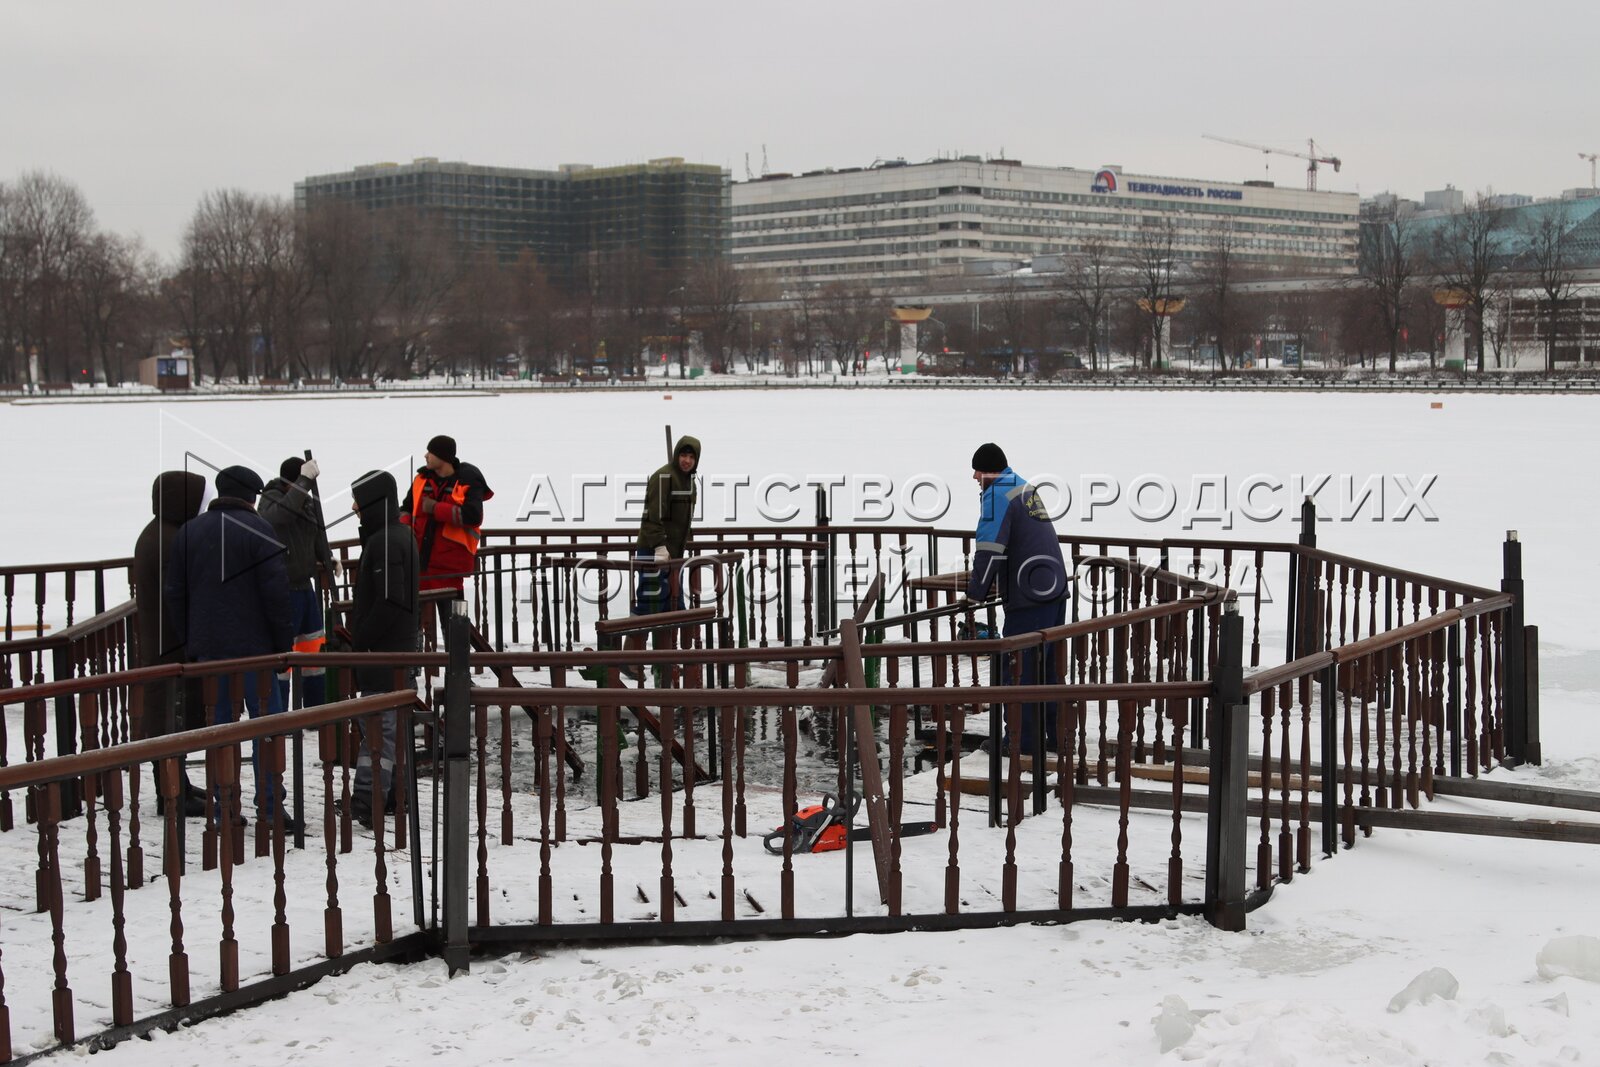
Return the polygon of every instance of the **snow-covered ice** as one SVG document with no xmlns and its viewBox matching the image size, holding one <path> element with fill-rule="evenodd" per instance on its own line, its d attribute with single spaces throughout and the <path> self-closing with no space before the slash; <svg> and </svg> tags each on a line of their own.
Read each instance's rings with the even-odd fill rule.
<svg viewBox="0 0 1600 1067">
<path fill-rule="evenodd" d="M 111 1051 L 107 1063 L 285 1065 L 356 1059 L 388 1064 L 445 1054 L 476 1063 L 612 1063 L 645 1055 L 676 1063 L 819 1062 L 845 1058 L 969 1064 L 980 1058 L 1066 1056 L 1098 1063 L 1583 1063 L 1600 1050 L 1600 994 L 1592 959 L 1600 853 L 1592 847 L 1381 830 L 1278 891 L 1242 934 L 1223 934 L 1196 920 L 721 944 L 558 949 L 475 962 L 472 974 L 447 981 L 441 963 L 364 967 L 279 1001 Z M 450 432 L 498 490 L 488 524 L 507 525 L 537 475 L 565 487 L 573 474 L 642 475 L 658 462 L 662 421 L 703 438 L 708 473 L 762 476 L 943 473 L 955 492 L 947 527 L 971 522 L 966 463 L 977 442 L 997 440 L 1024 475 L 1105 473 L 1126 486 L 1143 473 L 1162 473 L 1185 492 L 1196 478 L 1349 474 L 1357 487 L 1376 475 L 1439 476 L 1426 500 L 1437 521 L 1323 523 L 1322 547 L 1491 587 L 1498 584 L 1502 536 L 1516 528 L 1525 547 L 1529 621 L 1541 626 L 1545 768 L 1518 770 L 1514 779 L 1600 789 L 1600 641 L 1585 580 L 1600 508 L 1564 457 L 1593 455 L 1600 441 L 1592 398 L 1451 396 L 1435 411 L 1428 395 L 1334 396 L 938 392 L 683 392 L 667 403 L 658 394 L 187 402 L 5 407 L 6 438 L 49 443 L 51 534 L 19 521 L 0 527 L 0 558 L 13 563 L 126 555 L 147 516 L 150 478 L 190 449 L 274 470 L 280 457 L 312 446 L 332 488 L 370 468 L 407 462 L 433 433 Z M 1060 526 L 1108 535 L 1182 536 L 1183 499 L 1166 523 L 1143 524 L 1117 505 L 1082 523 L 1080 500 Z M 0 918 L 14 1031 L 21 1029 L 22 987 L 43 987 L 45 975 L 13 967 L 14 912 Z M 1425 998 L 1392 1015 L 1389 1000 L 1421 973 L 1439 968 L 1456 978 L 1455 998 Z M 1199 525 L 1201 535 L 1292 540 L 1293 507 L 1272 522 Z M 5 861 L 31 889 L 31 834 L 0 834 Z M 83 971 L 74 989 L 104 1010 L 103 979 Z M 820 880 L 838 876 L 837 857 L 811 857 Z M 197 932 L 193 955 L 216 954 L 212 931 Z M 1447 800 L 1444 810 L 1481 811 L 1472 801 Z M 96 1009 L 80 1003 L 80 1029 Z"/>
</svg>

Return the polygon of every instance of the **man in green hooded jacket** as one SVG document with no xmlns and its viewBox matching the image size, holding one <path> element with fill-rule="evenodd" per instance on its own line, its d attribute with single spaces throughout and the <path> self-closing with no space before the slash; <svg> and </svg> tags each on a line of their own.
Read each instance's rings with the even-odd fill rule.
<svg viewBox="0 0 1600 1067">
<path fill-rule="evenodd" d="M 639 615 L 682 609 L 681 569 L 668 566 L 673 561 L 683 559 L 696 502 L 696 474 L 701 453 L 700 441 L 692 436 L 682 436 L 677 442 L 671 459 L 648 478 L 639 535 L 636 544 L 635 561 L 655 563 L 657 567 L 638 571 L 633 613 Z"/>
</svg>

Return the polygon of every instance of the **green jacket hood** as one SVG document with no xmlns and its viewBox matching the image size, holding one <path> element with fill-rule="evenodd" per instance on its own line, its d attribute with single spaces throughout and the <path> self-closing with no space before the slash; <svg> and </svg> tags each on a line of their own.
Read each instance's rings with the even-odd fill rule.
<svg viewBox="0 0 1600 1067">
<path fill-rule="evenodd" d="M 673 459 L 684 449 L 690 450 L 695 458 L 695 469 L 697 470 L 701 457 L 701 443 L 696 437 L 685 435 L 680 437 L 673 450 Z"/>
</svg>

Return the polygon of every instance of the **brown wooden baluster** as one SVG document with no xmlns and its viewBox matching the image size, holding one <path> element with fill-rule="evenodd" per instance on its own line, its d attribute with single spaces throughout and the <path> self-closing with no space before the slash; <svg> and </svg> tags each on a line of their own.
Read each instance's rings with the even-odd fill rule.
<svg viewBox="0 0 1600 1067">
<path fill-rule="evenodd" d="M 409 799 L 409 788 L 403 788 L 400 784 L 412 781 L 409 763 L 414 757 L 414 743 L 413 704 L 389 713 L 396 716 L 396 727 L 395 762 L 391 772 L 391 787 L 395 797 L 395 811 L 393 820 L 394 836 L 393 850 L 402 850 L 406 848 L 409 829 L 408 809 Z M 409 680 L 403 677 L 404 672 L 397 670 L 396 689 L 403 690 L 411 688 Z M 510 714 L 509 707 L 506 712 L 508 718 Z"/>
<path fill-rule="evenodd" d="M 1009 913 L 1016 911 L 1018 870 L 1016 860 L 1016 830 L 1022 819 L 1021 766 L 1021 705 L 1009 701 L 1002 709 L 1009 737 L 1007 746 L 1006 817 L 1005 857 L 1002 869 L 1002 909 Z M 1007 673 L 1010 678 L 1019 678 L 1021 673 L 1014 670 Z M 1042 773 L 1041 767 L 1034 773 Z"/>
<path fill-rule="evenodd" d="M 184 1007 L 190 1003 L 188 959 L 183 942 L 184 930 L 181 911 L 181 882 L 185 872 L 184 839 L 180 826 L 181 815 L 181 756 L 160 761 L 159 767 L 159 790 L 164 802 L 163 872 L 169 888 L 169 901 L 171 950 L 169 956 L 169 979 L 172 1007 Z"/>
<path fill-rule="evenodd" d="M 664 743 L 660 747 L 660 764 L 659 768 L 662 822 L 662 872 L 660 882 L 659 916 L 661 921 L 669 923 L 674 920 L 675 903 L 672 867 L 672 809 L 673 775 L 670 744 Z M 675 734 L 675 710 L 669 702 L 661 706 L 661 736 L 664 742 Z M 693 761 L 689 760 L 690 765 L 684 769 L 686 779 L 693 776 Z"/>
<path fill-rule="evenodd" d="M 1311 677 L 1307 675 L 1298 680 L 1301 728 L 1299 768 L 1300 780 L 1300 800 L 1299 823 L 1296 834 L 1296 857 L 1297 867 L 1300 872 L 1307 872 L 1310 868 L 1311 821 L 1309 791 L 1311 768 Z M 1335 778 L 1321 783 L 1322 790 L 1336 789 Z"/>
<path fill-rule="evenodd" d="M 890 707 L 889 735 L 890 782 L 889 815 L 890 849 L 890 879 L 888 889 L 888 912 L 892 917 L 902 914 L 901 824 L 904 794 L 904 756 L 905 738 L 908 722 L 907 707 L 903 704 L 895 704 Z M 1042 775 L 1043 769 L 1039 768 L 1034 772 Z"/>
<path fill-rule="evenodd" d="M 215 767 L 213 777 L 219 791 L 221 814 L 220 842 L 218 851 L 221 883 L 221 908 L 222 934 L 219 944 L 221 986 L 224 992 L 233 992 L 239 987 L 238 944 L 234 934 L 234 913 L 232 876 L 235 863 L 235 842 L 240 836 L 240 828 L 233 817 L 235 796 L 238 791 L 238 745 L 230 745 L 208 751 L 208 756 Z"/>
<path fill-rule="evenodd" d="M 1389 792 L 1387 724 L 1388 718 L 1384 702 L 1384 677 L 1388 669 L 1388 651 L 1378 651 L 1367 657 L 1368 685 L 1376 727 L 1375 745 L 1377 757 L 1376 778 L 1374 793 L 1374 804 L 1379 807 L 1390 807 Z"/>
<path fill-rule="evenodd" d="M 553 709 L 553 735 L 556 790 L 555 797 L 555 840 L 559 842 L 567 840 L 567 813 L 565 791 L 567 767 L 567 740 L 565 728 L 566 706 L 559 706 Z M 558 689 L 566 686 L 565 667 L 552 667 L 552 685 Z"/>
<path fill-rule="evenodd" d="M 1260 710 L 1262 725 L 1262 769 L 1261 773 L 1262 813 L 1257 853 L 1257 884 L 1259 889 L 1267 889 L 1271 884 L 1273 876 L 1272 849 L 1270 833 L 1272 817 L 1270 789 L 1271 789 L 1273 755 L 1271 745 L 1271 738 L 1275 690 L 1268 687 L 1260 692 Z"/>
<path fill-rule="evenodd" d="M 682 819 L 682 834 L 686 839 L 696 837 L 696 811 L 694 795 L 696 778 L 695 739 L 694 723 L 696 716 L 695 708 L 685 707 L 683 711 L 683 748 L 687 764 L 682 770 L 683 792 Z M 684 688 L 700 688 L 701 664 L 695 663 L 687 665 L 683 680 Z M 727 769 L 725 765 L 722 771 L 726 777 Z"/>
<path fill-rule="evenodd" d="M 1187 724 L 1187 702 L 1181 699 L 1169 698 L 1166 702 L 1168 715 L 1172 722 L 1173 754 L 1173 806 L 1171 839 L 1172 849 L 1168 864 L 1168 904 L 1177 905 L 1181 903 L 1183 895 L 1182 884 L 1183 870 L 1182 849 L 1182 800 L 1184 788 L 1184 758 L 1183 753 L 1184 731 Z"/>
<path fill-rule="evenodd" d="M 324 911 L 325 927 L 324 953 L 331 960 L 343 954 L 342 912 L 338 899 L 337 855 L 338 851 L 338 816 L 335 798 L 334 765 L 340 761 L 340 742 L 346 731 L 344 724 L 326 724 L 318 730 L 319 757 L 322 763 L 324 804 L 323 825 L 324 832 L 327 904 Z M 343 806 L 348 815 L 349 803 L 347 798 Z"/>
<path fill-rule="evenodd" d="M 1118 700 L 1117 705 L 1117 732 L 1116 777 L 1118 785 L 1118 823 L 1117 856 L 1113 869 L 1112 902 L 1114 907 L 1127 907 L 1129 896 L 1128 830 L 1132 797 L 1132 752 L 1133 718 L 1140 714 L 1137 700 Z M 1123 631 L 1118 629 L 1119 638 Z"/>
<path fill-rule="evenodd" d="M 722 838 L 721 919 L 727 923 L 735 920 L 734 902 L 736 890 L 733 863 L 733 832 L 734 776 L 730 771 L 733 759 L 734 736 L 738 714 L 734 706 L 719 708 L 719 736 L 722 771 Z M 693 777 L 692 771 L 686 776 Z"/>
<path fill-rule="evenodd" d="M 274 920 L 271 930 L 272 971 L 274 975 L 286 975 L 291 968 L 290 933 L 286 918 L 286 899 L 284 866 L 285 848 L 286 793 L 284 789 L 285 753 L 285 736 L 279 735 L 261 740 L 261 755 L 265 773 L 276 800 L 271 820 L 270 844 L 273 867 L 273 896 Z"/>
<path fill-rule="evenodd" d="M 489 899 L 489 882 L 487 870 L 487 793 L 486 770 L 487 705 L 477 704 L 473 707 L 477 765 L 475 803 L 477 823 L 476 832 L 477 849 L 476 912 L 479 926 L 488 926 L 490 922 Z M 540 789 L 547 791 L 549 787 L 549 778 L 543 778 Z M 545 714 L 545 709 L 541 709 L 541 717 Z"/>
<path fill-rule="evenodd" d="M 1075 785 L 1088 785 L 1088 769 L 1089 763 L 1087 753 L 1088 708 L 1086 702 L 1074 702 L 1076 710 L 1077 755 L 1075 773 Z M 1087 682 L 1087 658 L 1088 640 L 1086 635 L 1073 639 L 1073 652 L 1075 664 L 1075 681 L 1080 683 Z"/>
<path fill-rule="evenodd" d="M 508 847 L 513 843 L 513 818 L 511 806 L 512 782 L 512 754 L 511 720 L 513 708 L 508 705 L 500 708 L 500 737 L 499 741 L 501 778 L 500 843 Z"/>
<path fill-rule="evenodd" d="M 930 707 L 935 720 L 936 776 L 936 793 L 934 805 L 934 825 L 941 829 L 947 826 L 948 814 L 947 810 L 949 785 L 946 770 L 946 762 L 949 757 L 950 743 L 948 718 L 950 706 L 946 704 L 937 704 Z M 931 686 L 937 689 L 945 686 L 945 665 L 942 657 L 931 657 Z"/>
<path fill-rule="evenodd" d="M 220 826 L 225 810 L 222 806 L 217 791 L 217 783 L 214 775 L 215 759 L 209 750 L 206 754 L 205 768 L 206 780 L 204 813 L 206 826 L 201 836 L 202 870 L 208 871 L 216 868 L 220 833 Z M 216 675 L 206 675 L 202 682 L 201 689 L 206 712 L 205 721 L 212 724 L 215 720 L 215 709 L 218 697 L 218 680 Z"/>
<path fill-rule="evenodd" d="M 124 911 L 125 882 L 121 844 L 121 816 L 123 804 L 123 791 L 120 770 L 104 772 L 102 786 L 110 839 L 111 872 L 110 885 L 113 937 L 112 1010 L 113 1024 L 119 1026 L 130 1025 L 133 1021 L 131 976 L 127 967 L 126 917 Z M 135 778 L 140 774 L 140 768 L 136 763 L 128 772 Z"/>
<path fill-rule="evenodd" d="M 1342 695 L 1344 720 L 1343 727 L 1343 760 L 1344 810 L 1342 814 L 1342 838 L 1346 849 L 1354 844 L 1354 780 L 1355 776 L 1354 739 L 1354 729 L 1352 719 L 1352 692 L 1357 665 L 1353 663 L 1339 664 L 1336 671 Z M 1324 788 L 1331 788 L 1329 783 L 1323 782 Z"/>
<path fill-rule="evenodd" d="M 1073 723 L 1078 705 L 1077 701 L 1058 701 L 1057 706 L 1057 735 L 1056 764 L 1057 792 L 1062 811 L 1061 856 L 1058 865 L 1058 908 L 1065 911 L 1072 907 L 1074 868 L 1072 853 L 1072 821 L 1075 785 L 1075 776 L 1072 765 Z M 1060 655 L 1058 663 L 1061 678 L 1065 679 L 1066 642 L 1059 642 Z"/>
<path fill-rule="evenodd" d="M 340 835 L 339 852 L 344 855 L 353 852 L 353 770 L 358 757 L 361 735 L 354 719 L 336 725 L 336 737 L 340 747 L 340 786 L 342 802 L 339 822 Z"/>
<path fill-rule="evenodd" d="M 1402 772 L 1402 748 L 1407 716 L 1407 700 L 1405 663 L 1401 649 L 1392 647 L 1387 652 L 1389 663 L 1388 673 L 1392 714 L 1392 762 L 1393 774 L 1391 792 L 1391 808 L 1401 808 L 1410 794 L 1411 776 L 1414 772 L 1414 754 L 1410 768 Z"/>
<path fill-rule="evenodd" d="M 620 710 L 614 703 L 599 708 L 601 763 L 599 770 L 599 785 L 602 816 L 600 892 L 600 923 L 608 924 L 614 923 L 614 893 L 613 849 L 618 833 L 618 804 L 620 788 L 620 752 L 619 748 Z"/>
<path fill-rule="evenodd" d="M 959 814 L 961 807 L 961 766 L 963 751 L 961 743 L 964 733 L 965 704 L 958 704 L 953 707 L 954 717 L 953 727 L 954 747 L 949 790 L 948 827 L 949 833 L 945 885 L 945 912 L 952 915 L 960 913 Z"/>
<path fill-rule="evenodd" d="M 552 708 L 543 705 L 539 708 L 537 724 L 537 755 L 542 785 L 539 798 L 540 820 L 540 866 L 538 882 L 539 924 L 546 925 L 553 924 L 553 878 L 551 862 L 553 840 L 551 819 L 554 781 L 550 766 L 554 729 Z M 483 889 L 487 894 L 487 883 L 485 879 Z M 481 924 L 487 925 L 487 918 L 482 918 Z M 487 913 L 480 910 L 480 916 Z"/>
<path fill-rule="evenodd" d="M 736 758 L 735 834 L 744 839 L 747 835 L 746 777 L 747 726 L 750 709 L 744 705 L 735 707 Z M 749 688 L 749 664 L 741 663 L 734 667 L 736 686 L 741 689 Z"/>
<path fill-rule="evenodd" d="M 100 898 L 102 877 L 101 862 L 98 851 L 98 775 L 88 775 L 81 780 L 85 817 L 85 833 L 86 855 L 84 861 L 84 892 L 86 902 Z M 79 695 L 80 725 L 85 726 L 83 752 L 100 747 L 92 726 L 98 717 L 99 694 L 91 690 Z"/>
<path fill-rule="evenodd" d="M 1503 666 L 1503 613 L 1498 612 L 1486 619 L 1488 628 L 1483 643 L 1483 656 L 1484 672 L 1481 688 L 1486 716 L 1493 705 L 1490 759 L 1485 760 L 1485 764 L 1503 759 L 1506 753 L 1504 741 L 1504 718 L 1505 712 Z"/>
<path fill-rule="evenodd" d="M 54 983 L 52 1001 L 55 1036 L 64 1044 L 75 1041 L 72 992 L 67 980 L 62 886 L 59 851 L 59 826 L 62 810 L 61 783 L 54 782 L 36 788 L 35 810 L 38 814 L 39 856 L 47 909 L 51 917 Z"/>
<path fill-rule="evenodd" d="M 391 901 L 388 890 L 385 832 L 389 816 L 382 784 L 381 763 L 382 717 L 385 713 L 379 712 L 368 717 L 366 730 L 371 774 L 371 811 L 373 819 L 375 857 L 374 862 L 375 888 L 373 901 L 374 913 L 375 941 L 381 945 L 393 940 Z"/>
</svg>

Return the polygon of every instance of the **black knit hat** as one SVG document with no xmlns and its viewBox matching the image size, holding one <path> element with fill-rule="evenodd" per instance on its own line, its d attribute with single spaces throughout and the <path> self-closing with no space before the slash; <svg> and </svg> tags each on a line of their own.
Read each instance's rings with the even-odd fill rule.
<svg viewBox="0 0 1600 1067">
<path fill-rule="evenodd" d="M 290 456 L 280 466 L 279 476 L 286 482 L 292 482 L 299 478 L 304 462 L 303 458 Z"/>
<path fill-rule="evenodd" d="M 1002 449 L 992 442 L 981 444 L 973 455 L 971 465 L 973 470 L 985 473 L 998 473 L 1002 471 L 1008 466 L 1006 457 Z"/>
<path fill-rule="evenodd" d="M 452 437 L 445 435 L 437 435 L 428 442 L 427 451 L 439 459 L 454 465 L 458 463 L 456 452 L 456 442 Z"/>
<path fill-rule="evenodd" d="M 215 484 L 219 497 L 228 497 L 253 502 L 263 489 L 263 482 L 259 475 L 248 467 L 234 465 L 223 469 L 216 475 Z"/>
</svg>

